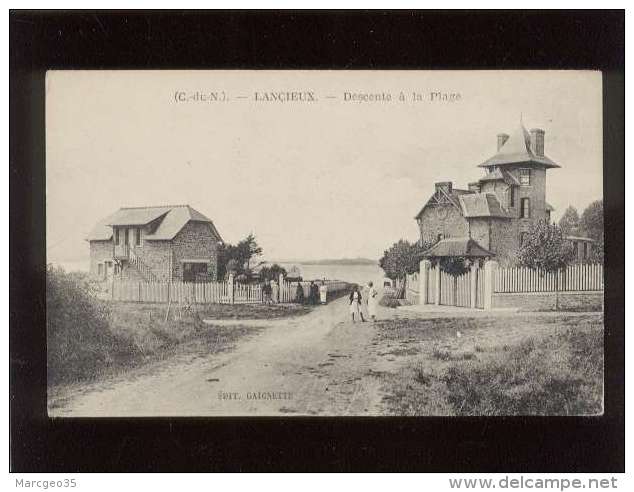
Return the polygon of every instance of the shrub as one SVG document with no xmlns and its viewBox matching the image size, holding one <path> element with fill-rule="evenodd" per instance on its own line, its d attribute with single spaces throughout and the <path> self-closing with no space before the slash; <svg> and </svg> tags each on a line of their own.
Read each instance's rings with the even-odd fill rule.
<svg viewBox="0 0 634 492">
<path fill-rule="evenodd" d="M 50 265 L 47 268 L 47 343 L 48 377 L 49 384 L 53 384 L 89 378 L 95 375 L 105 367 L 113 364 L 118 357 L 126 357 L 135 352 L 134 347 L 114 335 L 109 328 L 109 307 L 92 297 L 89 283 L 83 278 Z"/>
<path fill-rule="evenodd" d="M 392 296 L 385 296 L 379 301 L 379 305 L 390 308 L 396 308 L 400 306 L 401 305 L 399 301 L 399 300 Z"/>
<path fill-rule="evenodd" d="M 578 415 L 597 414 L 602 411 L 603 351 L 602 332 L 569 331 L 536 342 L 532 339 L 499 353 L 499 357 L 484 363 L 473 361 L 462 362 L 447 369 L 444 378 L 448 391 L 448 398 L 457 415 Z"/>
</svg>

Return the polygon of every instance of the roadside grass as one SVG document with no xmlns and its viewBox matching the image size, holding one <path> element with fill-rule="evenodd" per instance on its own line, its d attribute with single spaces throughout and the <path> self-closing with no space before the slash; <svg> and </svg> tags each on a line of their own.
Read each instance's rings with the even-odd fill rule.
<svg viewBox="0 0 634 492">
<path fill-rule="evenodd" d="M 97 380 L 124 372 L 154 362 L 180 355 L 197 357 L 232 349 L 238 339 L 257 333 L 261 328 L 249 326 L 237 326 L 225 327 L 209 325 L 202 322 L 203 318 L 224 319 L 261 319 L 280 318 L 308 313 L 312 308 L 308 306 L 292 305 L 219 305 L 197 306 L 191 312 L 180 315 L 176 306 L 172 306 L 169 318 L 165 321 L 167 306 L 163 304 L 115 303 L 95 299 L 85 279 L 49 266 L 47 270 L 47 372 L 49 391 L 56 387 Z"/>
<path fill-rule="evenodd" d="M 256 327 L 239 326 L 223 327 L 203 324 L 199 316 L 190 314 L 175 319 L 170 315 L 169 321 L 164 321 L 165 307 L 121 303 L 109 305 L 102 301 L 96 301 L 105 314 L 103 322 L 98 330 L 87 330 L 82 320 L 71 319 L 60 329 L 55 330 L 57 336 L 52 336 L 49 329 L 48 352 L 48 386 L 73 384 L 85 381 L 92 381 L 125 372 L 143 365 L 180 355 L 203 356 L 231 349 L 240 338 L 257 333 L 260 329 Z"/>
<path fill-rule="evenodd" d="M 398 415 L 597 415 L 603 412 L 603 320 L 602 315 L 562 316 L 525 315 L 512 318 L 479 318 L 419 320 L 397 320 L 381 322 L 377 336 L 386 343 L 418 346 L 420 354 L 406 360 L 404 367 L 395 373 L 387 373 L 381 376 L 385 402 L 391 414 Z M 456 330 L 461 332 L 461 338 L 456 337 Z"/>
</svg>

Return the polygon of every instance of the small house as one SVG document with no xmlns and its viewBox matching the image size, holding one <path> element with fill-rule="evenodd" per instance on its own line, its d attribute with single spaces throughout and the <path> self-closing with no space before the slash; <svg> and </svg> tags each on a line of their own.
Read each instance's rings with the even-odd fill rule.
<svg viewBox="0 0 634 492">
<path fill-rule="evenodd" d="M 217 280 L 218 252 L 222 239 L 210 218 L 187 205 L 167 205 L 165 206 L 137 207 L 121 208 L 98 222 L 90 233 L 87 239 L 90 245 L 90 273 L 93 279 L 104 280 L 115 278 L 140 281 L 181 281 L 188 282 Z"/>
</svg>

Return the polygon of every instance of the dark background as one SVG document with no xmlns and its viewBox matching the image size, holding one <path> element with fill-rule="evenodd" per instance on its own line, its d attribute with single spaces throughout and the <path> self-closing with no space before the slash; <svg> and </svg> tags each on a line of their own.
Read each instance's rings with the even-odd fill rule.
<svg viewBox="0 0 634 492">
<path fill-rule="evenodd" d="M 216 11 L 102 12 L 74 11 L 70 13 L 11 11 L 10 20 L 10 408 L 11 468 L 12 472 L 163 471 L 265 471 L 624 472 L 624 11 L 484 12 L 376 11 L 258 12 Z M 164 68 L 229 69 L 595 69 L 604 71 L 604 196 L 606 239 L 605 318 L 605 415 L 600 417 L 532 418 L 270 418 L 48 419 L 46 412 L 45 237 L 45 166 L 44 77 L 46 69 L 159 69 Z"/>
</svg>

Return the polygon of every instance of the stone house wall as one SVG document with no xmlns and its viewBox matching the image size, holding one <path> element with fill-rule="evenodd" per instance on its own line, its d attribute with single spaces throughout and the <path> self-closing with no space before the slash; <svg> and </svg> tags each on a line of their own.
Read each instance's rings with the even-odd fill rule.
<svg viewBox="0 0 634 492">
<path fill-rule="evenodd" d="M 172 255 L 170 241 L 160 241 L 144 240 L 141 247 L 136 247 L 135 252 L 142 261 L 147 265 L 158 280 L 165 282 L 170 281 L 170 258 Z"/>
<path fill-rule="evenodd" d="M 419 226 L 420 236 L 423 242 L 436 241 L 441 234 L 442 238 L 459 237 L 465 237 L 468 233 L 468 224 L 461 212 L 457 207 L 451 204 L 440 205 L 426 207 L 420 216 L 417 220 Z M 436 212 L 438 208 L 442 209 L 441 213 Z"/>
<path fill-rule="evenodd" d="M 107 261 L 113 261 L 113 243 L 111 239 L 106 241 L 90 241 L 90 264 L 89 271 L 91 278 L 102 280 L 106 277 L 102 274 L 99 278 L 98 269 L 98 264 Z"/>
<path fill-rule="evenodd" d="M 183 260 L 188 259 L 207 260 L 208 275 L 208 279 L 214 281 L 217 279 L 218 246 L 218 239 L 213 232 L 209 223 L 190 221 L 176 236 L 172 241 L 173 261 L 173 273 L 174 279 L 183 279 Z"/>
</svg>

